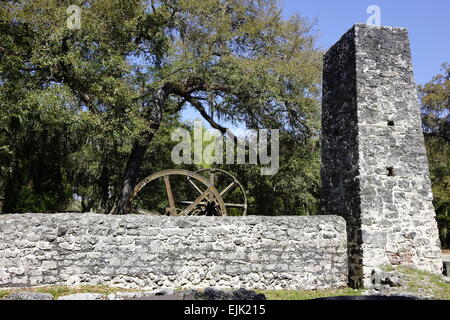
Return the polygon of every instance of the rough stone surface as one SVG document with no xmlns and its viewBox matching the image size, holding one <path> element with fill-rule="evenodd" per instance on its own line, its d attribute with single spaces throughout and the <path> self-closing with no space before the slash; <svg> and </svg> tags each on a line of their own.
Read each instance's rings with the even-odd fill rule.
<svg viewBox="0 0 450 320">
<path fill-rule="evenodd" d="M 108 300 L 122 300 L 139 298 L 143 297 L 146 295 L 151 295 L 154 293 L 149 293 L 145 294 L 145 292 L 118 292 L 110 294 L 107 296 Z"/>
<path fill-rule="evenodd" d="M 343 215 L 347 222 L 349 265 L 349 283 L 355 287 L 370 284 L 370 276 L 373 269 L 383 265 L 411 265 L 423 270 L 440 274 L 442 265 L 437 225 L 433 206 L 427 159 L 414 79 L 407 30 L 402 28 L 380 27 L 357 24 L 344 35 L 325 55 L 324 62 L 322 119 L 322 208 L 325 214 Z"/>
<path fill-rule="evenodd" d="M 398 287 L 403 286 L 404 282 L 402 279 L 402 275 L 400 273 L 396 272 L 389 272 L 378 270 L 373 270 L 371 276 L 371 281 L 372 285 L 376 286 L 381 289 L 383 287 L 387 289 L 391 287 Z"/>
<path fill-rule="evenodd" d="M 198 289 L 207 287 L 261 289 L 314 289 L 346 286 L 347 279 L 347 260 L 345 222 L 343 218 L 337 216 L 281 217 L 177 217 L 133 215 L 118 216 L 91 214 L 65 213 L 61 214 L 12 214 L 0 215 L 0 287 L 22 287 L 42 285 L 94 285 L 98 284 L 147 290 L 166 288 Z"/>
<path fill-rule="evenodd" d="M 8 300 L 52 300 L 54 299 L 53 295 L 48 293 L 28 292 L 16 292 L 11 294 L 5 299 Z"/>
<path fill-rule="evenodd" d="M 158 290 L 154 291 L 154 294 L 157 295 L 170 295 L 174 294 L 174 289 L 170 288 L 165 288 Z"/>
<path fill-rule="evenodd" d="M 108 295 L 108 299 L 111 300 L 122 300 L 139 298 L 151 296 L 160 296 L 173 295 L 175 294 L 175 290 L 171 288 L 161 288 L 161 289 L 150 291 L 127 292 L 116 292 Z"/>
<path fill-rule="evenodd" d="M 61 296 L 56 300 L 107 300 L 107 296 L 102 294 L 96 293 L 79 293 L 77 294 L 73 294 L 62 296 Z"/>
<path fill-rule="evenodd" d="M 371 285 L 365 287 L 364 295 L 391 296 L 414 296 L 420 299 L 447 300 L 448 298 L 449 289 L 445 281 L 445 277 L 442 275 L 437 275 L 432 273 L 420 271 L 416 269 L 405 268 L 400 266 L 389 267 L 389 270 L 378 269 L 373 271 L 371 277 Z"/>
</svg>

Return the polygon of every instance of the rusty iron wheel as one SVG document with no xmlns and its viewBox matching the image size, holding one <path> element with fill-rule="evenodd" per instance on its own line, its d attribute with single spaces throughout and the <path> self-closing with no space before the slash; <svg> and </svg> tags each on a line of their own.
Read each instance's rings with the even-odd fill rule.
<svg viewBox="0 0 450 320">
<path fill-rule="evenodd" d="M 157 172 L 145 178 L 136 185 L 130 198 L 130 204 L 140 191 L 149 183 L 155 180 L 162 178 L 164 183 L 169 206 L 166 210 L 166 215 L 176 216 L 180 215 L 183 216 L 204 214 L 206 209 L 211 210 L 208 212 L 215 212 L 211 215 L 227 216 L 226 207 L 222 197 L 217 189 L 205 178 L 200 174 L 186 170 L 180 169 L 170 169 Z M 200 194 L 193 201 L 180 201 L 176 202 L 172 190 L 170 179 L 171 176 L 185 176 L 190 185 Z M 177 203 L 188 207 L 183 209 L 175 207 Z M 201 183 L 207 189 L 203 190 L 197 183 Z"/>
</svg>

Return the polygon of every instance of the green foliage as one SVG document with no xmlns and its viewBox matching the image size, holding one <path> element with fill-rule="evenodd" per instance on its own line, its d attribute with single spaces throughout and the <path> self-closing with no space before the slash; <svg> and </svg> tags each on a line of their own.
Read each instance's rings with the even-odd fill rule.
<svg viewBox="0 0 450 320">
<path fill-rule="evenodd" d="M 422 104 L 422 121 L 428 155 L 434 200 L 439 228 L 442 246 L 446 248 L 450 247 L 450 140 L 450 66 L 446 63 L 442 65 L 442 74 L 438 74 L 428 83 L 424 86 L 419 86 L 419 92 Z"/>
<path fill-rule="evenodd" d="M 279 128 L 288 144 L 296 141 L 297 154 L 288 146 L 284 147 L 284 163 L 278 176 L 264 179 L 251 173 L 255 168 L 242 169 L 253 203 L 252 212 L 262 214 L 309 214 L 315 212 L 318 169 L 317 146 L 311 139 L 319 133 L 319 108 L 318 101 L 322 54 L 316 49 L 312 24 L 299 16 L 283 19 L 278 1 L 205 0 L 184 0 L 70 1 L 82 8 L 81 30 L 69 30 L 66 24 L 68 3 L 54 0 L 15 1 L 7 0 L 0 7 L 0 188 L 6 191 L 4 211 L 61 211 L 72 201 L 72 194 L 79 195 L 83 209 L 109 213 L 124 186 L 124 171 L 132 156 L 133 147 L 140 144 L 147 148 L 140 177 L 174 165 L 170 161 L 169 129 L 180 125 L 176 117 L 183 108 L 192 107 L 213 126 L 224 131 L 217 119 L 243 123 L 249 128 Z M 162 110 L 158 113 L 158 93 L 163 88 L 170 88 Z M 157 203 L 158 194 L 155 190 L 152 196 Z M 240 169 L 231 170 L 238 174 Z"/>
<path fill-rule="evenodd" d="M 12 207 L 8 208 L 8 212 L 18 212 L 22 213 L 31 212 L 56 212 L 63 208 L 64 208 L 65 202 L 63 202 L 61 207 L 61 201 L 65 199 L 61 199 L 60 195 L 43 194 L 41 195 L 34 193 L 32 188 L 28 186 L 22 186 L 17 192 L 17 202 L 15 202 L 16 207 Z"/>
<path fill-rule="evenodd" d="M 442 74 L 436 75 L 429 83 L 419 87 L 419 91 L 422 104 L 422 116 L 423 128 L 426 135 L 440 138 L 448 142 L 450 141 L 450 116 L 449 112 L 450 108 L 450 66 L 447 62 L 442 65 Z"/>
<path fill-rule="evenodd" d="M 67 153 L 72 149 L 73 137 L 69 134 L 75 130 L 77 125 L 73 123 L 73 111 L 64 107 L 63 104 L 70 102 L 64 92 L 58 88 L 49 88 L 37 91 L 29 91 L 17 100 L 10 97 L 2 97 L 2 106 L 0 114 L 4 121 L 0 122 L 0 128 L 2 135 L 0 140 L 2 152 L 0 170 L 2 183 L 6 189 L 5 194 L 5 202 L 3 210 L 8 212 L 41 211 L 58 211 L 63 209 L 71 195 L 64 182 L 65 178 L 63 168 Z M 3 85 L 0 89 L 0 95 L 9 88 Z"/>
<path fill-rule="evenodd" d="M 78 30 L 69 30 L 66 25 L 66 3 L 54 0 L 29 1 L 3 1 L 0 11 L 0 187 L 5 193 L 4 211 L 63 211 L 75 193 L 81 198 L 82 209 L 109 212 L 123 187 L 123 174 L 133 146 L 138 142 L 149 145 L 141 169 L 140 178 L 164 168 L 176 167 L 169 161 L 173 142 L 168 138 L 172 129 L 180 125 L 177 116 L 184 107 L 195 108 L 212 126 L 225 131 L 219 122 L 223 120 L 244 124 L 249 128 L 281 128 L 280 171 L 274 176 L 260 176 L 258 166 L 222 166 L 240 178 L 249 192 L 250 214 L 317 214 L 319 182 L 319 153 L 317 139 L 320 121 L 318 98 L 320 92 L 321 54 L 316 48 L 313 25 L 300 16 L 283 19 L 278 1 L 204 0 L 115 1 L 107 0 L 70 2 L 82 7 L 82 27 Z M 420 89 L 423 107 L 423 120 L 438 218 L 444 245 L 448 245 L 449 171 L 448 150 L 449 110 L 449 66 L 444 64 L 442 74 Z M 168 84 L 172 86 L 159 122 L 154 119 L 155 94 Z M 148 205 L 163 206 L 157 187 L 147 194 Z M 158 131 L 153 140 L 143 141 L 146 133 Z M 192 171 L 196 167 L 184 166 Z"/>
<path fill-rule="evenodd" d="M 139 180 L 161 170 L 170 169 L 184 169 L 192 171 L 196 171 L 196 166 L 192 165 L 175 165 L 171 159 L 171 149 L 179 142 L 171 140 L 171 134 L 177 128 L 182 128 L 188 130 L 192 130 L 189 124 L 181 123 L 178 119 L 178 115 L 166 117 L 159 130 L 159 134 L 155 138 L 145 156 L 140 172 Z M 134 204 L 137 207 L 153 212 L 164 213 L 168 205 L 167 198 L 162 178 L 147 185 L 139 194 Z M 178 179 L 172 176 L 171 179 L 171 186 L 176 200 L 193 200 L 195 194 L 192 189 L 188 188 L 185 177 Z"/>
<path fill-rule="evenodd" d="M 236 176 L 241 182 L 248 193 L 248 214 L 259 215 L 311 215 L 318 214 L 319 210 L 320 170 L 320 147 L 317 139 L 311 138 L 306 141 L 297 141 L 295 137 L 289 133 L 282 133 L 280 137 L 280 144 L 279 159 L 280 166 L 279 171 L 273 176 L 265 176 L 261 175 L 261 165 L 253 165 L 249 164 L 241 165 L 221 165 L 220 167 Z"/>
</svg>

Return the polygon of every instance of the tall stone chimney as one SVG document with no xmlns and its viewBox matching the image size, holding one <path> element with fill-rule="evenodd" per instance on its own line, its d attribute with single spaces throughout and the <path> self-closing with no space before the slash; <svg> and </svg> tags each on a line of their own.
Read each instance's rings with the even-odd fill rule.
<svg viewBox="0 0 450 320">
<path fill-rule="evenodd" d="M 410 265 L 422 270 L 440 273 L 442 268 L 441 252 L 432 196 L 428 165 L 414 78 L 407 30 L 403 28 L 381 27 L 355 24 L 324 56 L 322 122 L 322 210 L 324 214 L 342 215 L 347 221 L 349 267 L 349 284 L 354 287 L 367 286 L 370 282 L 370 275 L 373 270 L 384 265 Z"/>
</svg>

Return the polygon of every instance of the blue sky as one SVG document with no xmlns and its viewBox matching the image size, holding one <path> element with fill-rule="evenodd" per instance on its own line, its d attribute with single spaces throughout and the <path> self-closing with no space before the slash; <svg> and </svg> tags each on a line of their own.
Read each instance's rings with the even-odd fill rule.
<svg viewBox="0 0 450 320">
<path fill-rule="evenodd" d="M 443 62 L 450 62 L 450 0 L 430 0 L 426 1 L 408 0 L 287 0 L 281 0 L 284 8 L 283 12 L 286 18 L 296 13 L 311 20 L 317 19 L 316 30 L 320 35 L 316 43 L 320 49 L 326 50 L 338 40 L 355 23 L 365 23 L 370 15 L 366 12 L 369 5 L 378 5 L 381 10 L 381 24 L 396 27 L 406 27 L 409 31 L 416 84 L 423 84 L 429 81 L 440 71 L 440 67 Z M 190 108 L 181 113 L 184 120 L 196 118 L 200 116 Z"/>
<path fill-rule="evenodd" d="M 424 84 L 440 71 L 440 65 L 444 62 L 450 62 L 450 0 L 431 0 L 425 1 L 409 0 L 313 0 L 309 1 L 299 0 L 282 0 L 284 7 L 284 13 L 286 17 L 296 13 L 311 19 L 317 18 L 316 28 L 322 34 L 318 40 L 318 45 L 325 50 L 335 43 L 355 23 L 366 23 L 369 16 L 366 12 L 369 5 L 378 5 L 381 10 L 381 25 L 397 27 L 405 27 L 409 30 L 415 75 L 417 84 Z"/>
</svg>

